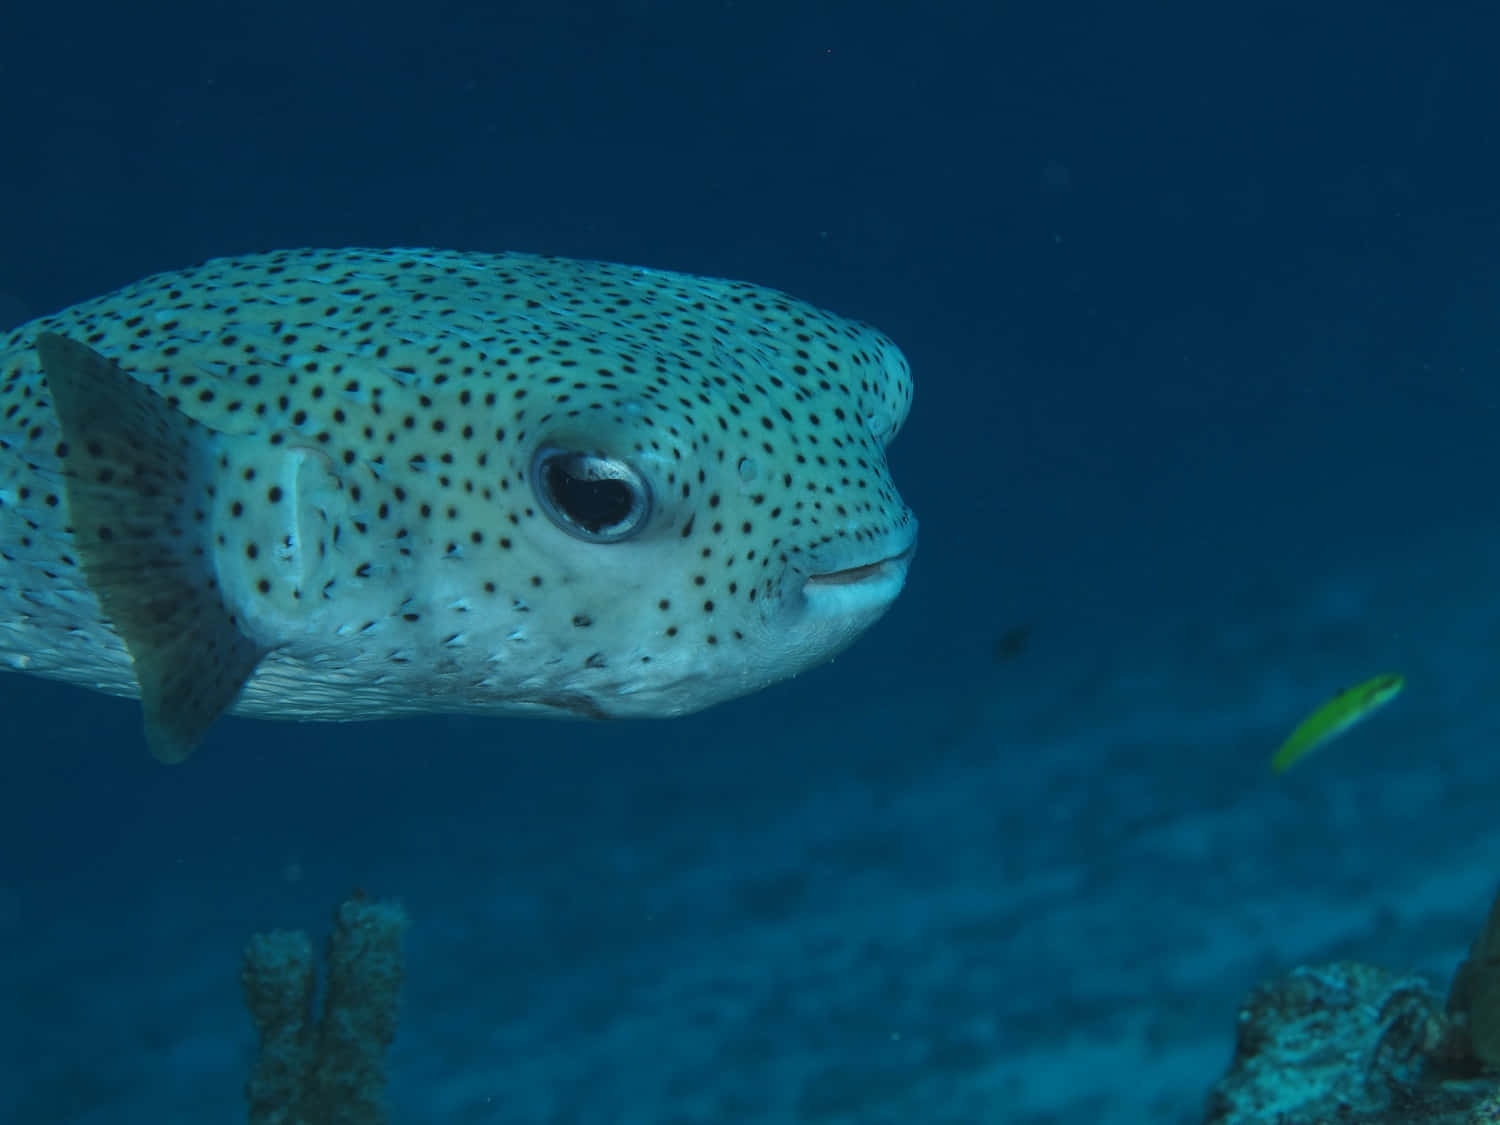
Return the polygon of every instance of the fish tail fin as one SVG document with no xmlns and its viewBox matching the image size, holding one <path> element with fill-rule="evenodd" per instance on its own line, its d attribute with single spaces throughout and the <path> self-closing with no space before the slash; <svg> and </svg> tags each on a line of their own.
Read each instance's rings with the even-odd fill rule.
<svg viewBox="0 0 1500 1125">
<path fill-rule="evenodd" d="M 243 634 L 221 594 L 214 567 L 210 525 L 216 432 L 192 420 L 109 358 L 70 338 L 43 332 L 35 341 L 46 383 L 62 429 L 64 485 L 74 541 L 87 581 L 131 656 L 142 701 L 149 748 L 159 760 L 176 763 L 188 757 L 211 724 L 234 701 L 265 651 Z"/>
</svg>

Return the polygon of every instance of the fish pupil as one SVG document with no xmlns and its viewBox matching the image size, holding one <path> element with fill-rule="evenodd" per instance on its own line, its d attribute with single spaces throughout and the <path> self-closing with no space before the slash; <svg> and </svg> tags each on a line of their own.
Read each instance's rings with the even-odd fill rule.
<svg viewBox="0 0 1500 1125">
<path fill-rule="evenodd" d="M 555 504 L 571 521 L 586 531 L 599 534 L 616 527 L 629 518 L 633 505 L 633 496 L 630 487 L 624 481 L 612 479 L 590 479 L 572 475 L 561 460 L 554 460 L 547 468 L 546 485 Z"/>
</svg>

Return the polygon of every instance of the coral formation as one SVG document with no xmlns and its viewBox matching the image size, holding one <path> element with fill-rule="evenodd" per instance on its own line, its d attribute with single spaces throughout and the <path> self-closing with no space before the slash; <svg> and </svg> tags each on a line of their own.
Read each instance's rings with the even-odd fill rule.
<svg viewBox="0 0 1500 1125">
<path fill-rule="evenodd" d="M 404 971 L 402 938 L 409 919 L 398 904 L 369 901 L 356 895 L 338 907 L 326 951 L 326 977 L 320 1004 L 316 1004 L 317 971 L 310 938 L 301 931 L 275 931 L 253 936 L 244 953 L 241 976 L 245 1002 L 260 1037 L 260 1049 L 247 1089 L 250 1125 L 386 1125 L 384 1053 L 394 1038 Z"/>
<path fill-rule="evenodd" d="M 1426 980 L 1351 962 L 1300 968 L 1254 989 L 1240 1013 L 1234 1060 L 1211 1094 L 1204 1125 L 1248 1125 L 1253 1122 L 1276 1122 L 1280 1125 L 1323 1125 L 1334 1120 L 1352 1125 L 1500 1125 L 1500 1095 L 1492 1072 L 1500 1069 L 1500 901 L 1498 897 L 1482 934 L 1455 975 L 1446 1007 Z"/>
</svg>

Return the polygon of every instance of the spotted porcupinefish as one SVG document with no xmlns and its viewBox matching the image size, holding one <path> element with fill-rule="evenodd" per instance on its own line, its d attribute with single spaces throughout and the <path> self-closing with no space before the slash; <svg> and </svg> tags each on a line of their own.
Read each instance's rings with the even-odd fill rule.
<svg viewBox="0 0 1500 1125">
<path fill-rule="evenodd" d="M 161 760 L 184 759 L 220 713 L 332 721 L 429 712 L 523 713 L 598 717 L 682 715 L 759 689 L 831 658 L 882 615 L 903 587 L 917 524 L 892 484 L 884 455 L 911 403 L 910 368 L 883 334 L 765 287 L 656 270 L 518 254 L 345 249 L 292 251 L 220 260 L 143 281 L 19 327 L 0 345 L 0 665 L 143 700 L 148 743 Z"/>
</svg>

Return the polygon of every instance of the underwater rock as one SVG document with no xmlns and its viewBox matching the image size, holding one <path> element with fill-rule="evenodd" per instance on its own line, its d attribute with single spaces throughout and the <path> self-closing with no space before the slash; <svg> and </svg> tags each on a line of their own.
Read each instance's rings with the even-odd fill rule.
<svg viewBox="0 0 1500 1125">
<path fill-rule="evenodd" d="M 1495 1080 L 1483 1078 L 1460 1027 L 1445 1013 L 1443 1001 L 1427 980 L 1357 963 L 1345 962 L 1296 969 L 1253 990 L 1239 1014 L 1235 1055 L 1228 1071 L 1211 1092 L 1204 1125 L 1247 1125 L 1272 1121 L 1283 1125 L 1322 1125 L 1334 1121 L 1356 1125 L 1469 1125 L 1500 1120 Z"/>
</svg>

